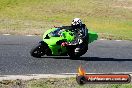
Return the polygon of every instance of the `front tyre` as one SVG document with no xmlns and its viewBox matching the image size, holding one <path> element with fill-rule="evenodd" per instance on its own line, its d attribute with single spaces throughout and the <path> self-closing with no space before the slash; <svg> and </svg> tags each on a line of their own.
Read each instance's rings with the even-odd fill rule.
<svg viewBox="0 0 132 88">
<path fill-rule="evenodd" d="M 33 47 L 30 52 L 31 56 L 38 58 L 39 58 L 44 55 L 45 55 L 44 46 L 44 44 L 43 46 L 40 42 L 39 45 L 38 43 L 36 47 L 35 45 L 34 49 Z"/>
</svg>

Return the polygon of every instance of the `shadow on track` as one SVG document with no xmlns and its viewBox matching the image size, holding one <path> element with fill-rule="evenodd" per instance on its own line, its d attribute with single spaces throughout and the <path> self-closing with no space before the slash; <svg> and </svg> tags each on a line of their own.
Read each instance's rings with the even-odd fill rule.
<svg viewBox="0 0 132 88">
<path fill-rule="evenodd" d="M 56 56 L 48 56 L 50 57 L 47 56 L 45 57 L 41 57 L 43 58 L 47 58 L 60 59 L 64 59 L 77 60 L 90 61 L 132 61 L 132 59 L 123 59 L 113 58 L 109 58 L 95 57 L 87 57 L 73 58 L 67 57 L 63 56 L 65 57 L 60 56 L 62 57 Z"/>
</svg>

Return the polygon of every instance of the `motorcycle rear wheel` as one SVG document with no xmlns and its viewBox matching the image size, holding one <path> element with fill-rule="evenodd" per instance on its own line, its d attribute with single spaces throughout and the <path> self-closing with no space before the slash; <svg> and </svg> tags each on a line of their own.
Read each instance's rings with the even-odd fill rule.
<svg viewBox="0 0 132 88">
<path fill-rule="evenodd" d="M 79 58 L 81 56 L 79 55 L 74 52 L 76 47 L 77 46 L 68 46 L 67 48 L 69 57 L 72 58 Z"/>
<path fill-rule="evenodd" d="M 70 57 L 71 58 L 78 58 L 86 53 L 88 49 L 88 46 L 84 47 L 80 52 L 75 52 L 75 48 L 71 48 L 67 51 L 69 51 L 68 54 Z"/>
</svg>

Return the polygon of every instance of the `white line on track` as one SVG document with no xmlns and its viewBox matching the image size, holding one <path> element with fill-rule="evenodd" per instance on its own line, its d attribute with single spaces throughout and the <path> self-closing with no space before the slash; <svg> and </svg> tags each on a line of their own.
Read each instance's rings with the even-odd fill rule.
<svg viewBox="0 0 132 88">
<path fill-rule="evenodd" d="M 18 80 L 16 79 L 27 80 L 35 79 L 46 78 L 65 78 L 76 77 L 77 73 L 62 73 L 58 74 L 34 74 L 20 75 L 0 75 L 0 81 L 5 80 Z M 114 72 L 110 73 L 85 73 L 88 74 L 130 74 L 132 77 L 132 72 Z"/>
<path fill-rule="evenodd" d="M 36 36 L 34 35 L 25 35 L 28 36 Z"/>
<path fill-rule="evenodd" d="M 70 75 L 56 74 L 29 74 L 25 75 L 0 75 L 0 81 L 5 80 L 18 80 L 16 79 L 27 80 L 35 79 L 46 78 L 63 78 L 76 77 L 76 75 Z"/>
<path fill-rule="evenodd" d="M 101 40 L 108 40 L 106 39 L 98 39 Z M 123 41 L 121 40 L 113 40 L 116 41 Z"/>
<path fill-rule="evenodd" d="M 108 40 L 106 39 L 98 39 L 101 40 Z"/>
<path fill-rule="evenodd" d="M 5 35 L 12 35 L 10 34 L 2 34 Z"/>
<path fill-rule="evenodd" d="M 123 41 L 121 40 L 114 40 L 117 41 Z"/>
<path fill-rule="evenodd" d="M 132 74 L 132 72 L 112 72 L 110 73 L 85 73 L 88 74 Z M 79 73 L 61 73 L 59 74 L 66 75 L 77 75 Z"/>
</svg>

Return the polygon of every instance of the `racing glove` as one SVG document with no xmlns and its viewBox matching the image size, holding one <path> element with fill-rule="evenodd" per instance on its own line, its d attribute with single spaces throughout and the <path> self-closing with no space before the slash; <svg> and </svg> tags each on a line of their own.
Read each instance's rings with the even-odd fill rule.
<svg viewBox="0 0 132 88">
<path fill-rule="evenodd" d="M 63 46 L 68 46 L 68 43 L 66 42 L 64 42 L 60 45 Z"/>
<path fill-rule="evenodd" d="M 84 42 L 83 41 L 82 39 L 78 39 L 78 43 L 80 44 Z"/>
</svg>

